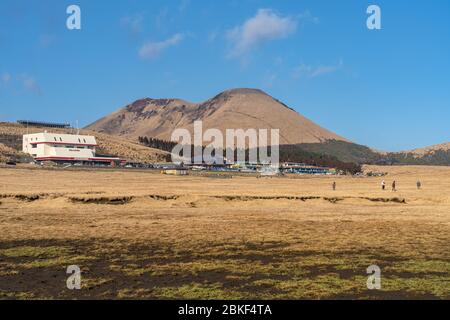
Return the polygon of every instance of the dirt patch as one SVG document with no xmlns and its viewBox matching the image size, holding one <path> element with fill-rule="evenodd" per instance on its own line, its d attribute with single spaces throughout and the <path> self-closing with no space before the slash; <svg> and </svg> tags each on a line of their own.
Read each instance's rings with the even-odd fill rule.
<svg viewBox="0 0 450 320">
<path fill-rule="evenodd" d="M 167 195 L 169 196 L 161 195 L 149 195 L 149 199 L 150 198 L 154 200 L 163 201 L 176 200 L 180 197 L 179 196 L 175 195 Z"/>
<path fill-rule="evenodd" d="M 331 203 L 336 203 L 340 201 L 342 201 L 345 199 L 343 198 L 331 197 L 333 198 L 324 197 L 323 199 L 330 202 Z"/>
<path fill-rule="evenodd" d="M 93 204 L 97 204 L 116 205 L 123 205 L 128 203 L 132 201 L 134 197 L 130 196 L 117 196 L 113 197 L 70 197 L 69 200 L 74 203 Z"/>
<path fill-rule="evenodd" d="M 260 196 L 238 195 L 212 195 L 208 196 L 201 196 L 205 199 L 218 199 L 230 202 L 241 202 L 278 200 L 299 201 L 304 202 L 312 200 L 323 200 L 334 204 L 349 199 L 358 199 L 367 200 L 373 202 L 406 204 L 406 199 L 397 197 L 391 198 L 352 197 L 347 196 L 337 197 L 307 196 Z M 132 196 L 110 196 L 92 197 L 92 195 L 103 194 L 104 192 L 98 191 L 84 192 L 85 196 L 70 196 L 68 199 L 73 203 L 98 204 L 118 204 L 123 205 L 129 203 L 134 199 L 138 199 L 140 197 Z M 68 195 L 65 193 L 53 193 L 51 194 L 44 193 L 40 194 L 1 194 L 0 198 L 12 198 L 20 201 L 31 202 L 47 198 L 53 199 Z M 152 194 L 147 196 L 150 199 L 158 201 L 175 201 L 180 199 L 181 195 L 164 195 Z M 194 202 L 189 202 L 188 205 L 195 208 L 198 205 Z"/>
<path fill-rule="evenodd" d="M 48 194 L 2 194 L 1 196 L 0 194 L 0 198 L 11 198 L 16 199 L 22 201 L 31 202 L 42 199 L 48 196 Z"/>
<path fill-rule="evenodd" d="M 381 202 L 386 203 L 390 202 L 406 204 L 406 200 L 402 198 L 380 198 L 358 197 L 332 197 L 310 196 L 214 196 L 214 198 L 222 199 L 226 201 L 243 201 L 266 200 L 297 200 L 305 202 L 309 200 L 318 200 L 322 199 L 331 203 L 337 203 L 346 199 L 359 199 L 368 200 L 374 202 Z"/>
<path fill-rule="evenodd" d="M 387 203 L 391 202 L 395 203 L 406 204 L 406 199 L 402 198 L 395 197 L 393 198 L 377 198 L 361 197 L 361 199 L 365 199 L 374 202 L 380 202 Z"/>
</svg>

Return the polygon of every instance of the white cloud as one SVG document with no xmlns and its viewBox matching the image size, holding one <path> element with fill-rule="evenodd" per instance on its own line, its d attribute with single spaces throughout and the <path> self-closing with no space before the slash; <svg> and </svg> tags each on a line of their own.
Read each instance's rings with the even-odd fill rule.
<svg viewBox="0 0 450 320">
<path fill-rule="evenodd" d="M 169 11 L 169 7 L 165 6 L 157 13 L 155 20 L 156 27 L 159 29 L 167 29 L 167 26 L 171 24 L 172 24 L 173 20 L 173 16 L 172 18 Z"/>
<path fill-rule="evenodd" d="M 144 17 L 142 13 L 138 13 L 138 14 L 124 16 L 121 20 L 121 25 L 129 29 L 132 34 L 138 34 L 142 32 L 143 31 L 143 27 Z"/>
<path fill-rule="evenodd" d="M 190 4 L 190 0 L 181 0 L 181 1 L 178 7 L 178 10 L 180 14 L 184 13 L 187 8 L 188 8 Z"/>
<path fill-rule="evenodd" d="M 163 41 L 157 42 L 149 42 L 145 44 L 140 48 L 139 52 L 139 56 L 144 59 L 153 59 L 159 56 L 162 52 L 171 47 L 176 45 L 181 42 L 184 38 L 184 34 L 178 33 Z"/>
<path fill-rule="evenodd" d="M 300 78 L 304 77 L 315 78 L 324 75 L 336 72 L 337 71 L 343 67 L 343 60 L 341 59 L 338 64 L 332 65 L 322 65 L 314 66 L 303 64 L 293 69 L 293 77 L 297 79 Z"/>
<path fill-rule="evenodd" d="M 278 77 L 276 74 L 272 73 L 268 73 L 264 76 L 263 80 L 263 84 L 262 84 L 264 88 L 269 88 L 269 89 L 273 87 L 278 78 Z"/>
<path fill-rule="evenodd" d="M 271 9 L 259 9 L 256 14 L 256 15 L 245 21 L 243 24 L 232 29 L 227 32 L 227 38 L 232 42 L 233 46 L 230 56 L 241 56 L 249 52 L 262 43 L 273 40 L 285 38 L 295 32 L 297 28 L 297 23 L 296 19 L 287 16 L 285 17 L 279 15 Z"/>
<path fill-rule="evenodd" d="M 208 42 L 214 42 L 217 38 L 219 35 L 218 31 L 217 30 L 213 30 L 209 32 L 208 37 Z"/>
<path fill-rule="evenodd" d="M 3 72 L 5 73 L 0 74 L 0 87 L 8 87 L 13 90 L 17 90 L 18 88 L 25 89 L 25 91 L 32 92 L 42 96 L 42 91 L 37 81 L 34 77 L 29 75 L 25 73 L 18 75 L 14 75 L 14 76 L 7 72 Z"/>
<path fill-rule="evenodd" d="M 23 74 L 18 77 L 18 78 L 21 82 L 24 88 L 28 91 L 36 93 L 39 95 L 43 94 L 42 93 L 41 89 L 37 81 L 34 77 L 31 76 L 26 74 Z"/>
<path fill-rule="evenodd" d="M 38 43 L 39 41 L 39 46 L 42 48 L 48 48 L 55 40 L 55 36 L 48 34 L 42 34 L 44 35 L 40 35 L 39 38 Z"/>
<path fill-rule="evenodd" d="M 0 82 L 2 85 L 6 85 L 11 81 L 12 77 L 9 73 L 6 72 L 2 74 L 0 78 Z"/>
<path fill-rule="evenodd" d="M 304 23 L 311 22 L 309 23 L 318 24 L 320 19 L 312 15 L 310 11 L 306 10 L 306 11 L 298 15 L 299 20 L 303 22 Z"/>
</svg>

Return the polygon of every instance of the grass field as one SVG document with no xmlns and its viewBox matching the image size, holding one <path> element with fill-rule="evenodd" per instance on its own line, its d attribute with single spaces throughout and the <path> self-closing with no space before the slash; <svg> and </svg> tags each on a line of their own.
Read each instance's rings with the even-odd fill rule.
<svg viewBox="0 0 450 320">
<path fill-rule="evenodd" d="M 450 167 L 403 167 L 371 167 L 366 169 L 386 171 L 390 174 L 383 178 L 353 177 L 285 177 L 275 178 L 235 177 L 231 179 L 189 176 L 185 177 L 167 176 L 152 172 L 100 170 L 54 170 L 23 168 L 0 168 L 0 298 L 68 298 L 239 299 L 361 299 L 365 298 L 380 299 L 450 299 Z M 82 290 L 66 289 L 66 267 L 74 264 L 80 266 L 82 273 Z M 381 268 L 381 290 L 368 290 L 366 268 L 374 264 Z M 390 182 L 396 179 L 398 192 L 390 191 Z M 383 192 L 379 184 L 384 178 L 389 189 Z M 416 188 L 416 180 L 423 182 L 422 191 Z M 337 181 L 337 190 L 333 191 L 330 184 Z"/>
</svg>

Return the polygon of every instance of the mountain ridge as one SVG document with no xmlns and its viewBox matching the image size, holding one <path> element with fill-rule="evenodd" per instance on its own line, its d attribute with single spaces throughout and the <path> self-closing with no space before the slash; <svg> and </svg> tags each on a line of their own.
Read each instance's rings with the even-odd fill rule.
<svg viewBox="0 0 450 320">
<path fill-rule="evenodd" d="M 136 140 L 140 136 L 149 136 L 170 141 L 171 132 L 178 128 L 184 128 L 193 133 L 193 122 L 197 120 L 203 121 L 203 129 L 216 128 L 223 132 L 227 129 L 280 129 L 280 144 L 313 143 L 318 143 L 330 140 L 348 141 L 348 140 L 318 125 L 290 107 L 259 89 L 247 88 L 236 88 L 224 91 L 203 102 L 195 103 L 181 99 L 169 98 L 163 99 L 145 98 L 139 99 L 120 109 L 90 124 L 86 128 L 96 131 L 125 137 Z"/>
</svg>

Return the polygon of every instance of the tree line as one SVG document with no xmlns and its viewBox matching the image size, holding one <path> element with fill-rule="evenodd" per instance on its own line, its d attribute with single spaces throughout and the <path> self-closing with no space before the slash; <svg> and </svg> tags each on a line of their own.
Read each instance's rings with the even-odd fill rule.
<svg viewBox="0 0 450 320">
<path fill-rule="evenodd" d="M 280 145 L 279 150 L 280 154 L 280 162 L 287 162 L 302 163 L 313 166 L 334 168 L 346 173 L 355 174 L 362 171 L 362 167 L 360 164 L 352 162 L 344 162 L 339 160 L 334 156 L 311 152 L 304 150 L 300 145 Z M 138 140 L 140 144 L 153 148 L 169 152 L 178 144 L 175 142 L 144 136 L 139 136 Z M 245 158 L 247 162 L 249 158 L 250 150 L 247 148 L 245 151 Z M 234 159 L 237 158 L 238 149 L 233 149 Z M 194 155 L 194 146 L 191 144 L 191 155 Z M 272 148 L 268 147 L 268 153 L 270 154 Z M 222 156 L 225 157 L 226 153 L 225 149 Z M 259 155 L 259 150 L 257 150 L 257 154 Z"/>
</svg>

